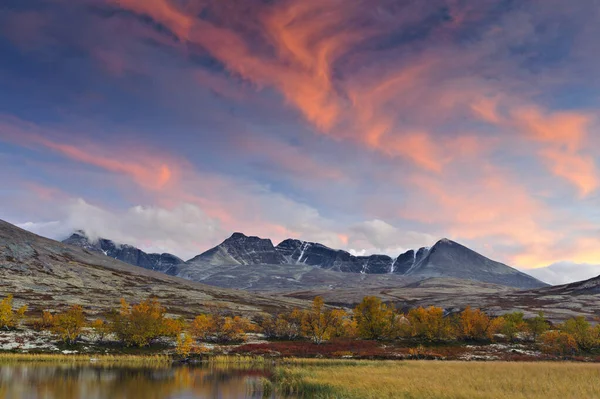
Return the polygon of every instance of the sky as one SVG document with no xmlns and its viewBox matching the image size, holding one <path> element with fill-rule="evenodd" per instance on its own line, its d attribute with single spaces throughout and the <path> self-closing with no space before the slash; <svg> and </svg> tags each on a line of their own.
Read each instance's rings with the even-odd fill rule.
<svg viewBox="0 0 600 399">
<path fill-rule="evenodd" d="M 384 253 L 395 256 L 408 249 L 431 245 L 443 237 L 453 239 L 491 258 L 519 268 L 553 284 L 600 276 L 600 137 L 597 117 L 600 104 L 600 8 L 595 0 L 428 0 L 3 0 L 0 13 L 0 218 L 45 236 L 61 240 L 76 229 L 155 252 L 170 252 L 187 259 L 221 242 L 234 231 L 271 238 L 276 243 L 289 237 L 318 242 L 359 254 Z"/>
</svg>

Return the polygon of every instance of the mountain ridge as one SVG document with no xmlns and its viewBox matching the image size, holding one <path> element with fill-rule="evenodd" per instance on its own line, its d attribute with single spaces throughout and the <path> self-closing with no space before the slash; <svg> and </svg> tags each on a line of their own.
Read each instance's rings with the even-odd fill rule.
<svg viewBox="0 0 600 399">
<path fill-rule="evenodd" d="M 69 237 L 61 242 L 65 244 L 78 246 L 86 250 L 102 254 L 129 264 L 164 273 L 170 275 L 174 275 L 176 271 L 176 265 L 183 263 L 183 259 L 169 253 L 147 253 L 129 244 L 119 244 L 109 239 L 103 238 L 99 238 L 91 241 L 83 231 L 78 230 Z"/>
<path fill-rule="evenodd" d="M 128 263 L 195 281 L 202 281 L 218 267 L 240 265 L 285 265 L 310 266 L 335 272 L 350 273 L 408 276 L 417 278 L 448 277 L 509 286 L 522 289 L 546 287 L 547 284 L 509 266 L 492 260 L 460 244 L 446 238 L 439 240 L 434 246 L 408 250 L 394 258 L 387 255 L 375 254 L 364 256 L 355 256 L 347 251 L 331 248 L 319 243 L 292 239 L 285 239 L 275 246 L 270 239 L 235 232 L 220 244 L 186 261 L 169 254 L 148 254 L 134 247 L 126 245 L 119 246 L 110 240 L 100 238 L 95 246 L 87 240 L 82 240 L 80 234 L 76 233 L 63 242 L 84 247 L 100 248 L 105 254 Z M 160 257 L 165 257 L 170 260 L 164 265 L 160 264 Z M 142 265 L 136 259 L 145 260 Z"/>
<path fill-rule="evenodd" d="M 218 306 L 244 314 L 253 315 L 265 314 L 309 305 L 300 300 L 237 290 L 231 290 L 187 280 L 131 265 L 97 252 L 42 237 L 4 221 L 0 219 L 0 278 L 2 282 L 1 291 L 3 295 L 14 294 L 15 299 L 29 305 L 35 311 L 62 309 L 74 304 L 82 305 L 92 314 L 104 314 L 119 306 L 119 297 L 131 302 L 137 302 L 155 296 L 173 313 L 191 317 L 204 312 L 211 306 Z"/>
</svg>

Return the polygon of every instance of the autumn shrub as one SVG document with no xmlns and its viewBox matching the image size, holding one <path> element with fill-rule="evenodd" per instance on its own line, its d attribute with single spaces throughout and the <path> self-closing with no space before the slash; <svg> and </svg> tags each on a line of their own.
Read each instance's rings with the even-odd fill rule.
<svg viewBox="0 0 600 399">
<path fill-rule="evenodd" d="M 186 327 L 186 321 L 182 318 L 174 319 L 168 318 L 164 318 L 163 322 L 162 331 L 162 335 L 166 337 L 175 338 L 179 337 L 184 331 Z"/>
<path fill-rule="evenodd" d="M 537 316 L 525 320 L 527 324 L 527 331 L 529 336 L 532 341 L 537 341 L 540 336 L 546 332 L 549 328 L 549 324 L 545 317 L 543 312 L 539 312 Z"/>
<path fill-rule="evenodd" d="M 577 316 L 577 317 L 569 319 L 558 327 L 561 331 L 571 335 L 575 340 L 579 349 L 586 351 L 590 351 L 599 345 L 600 342 L 599 329 L 594 327 L 582 316 Z"/>
<path fill-rule="evenodd" d="M 506 313 L 502 317 L 504 321 L 501 331 L 500 331 L 508 340 L 513 341 L 523 333 L 527 333 L 528 329 L 528 326 L 524 318 L 524 314 L 521 312 Z"/>
<path fill-rule="evenodd" d="M 275 323 L 275 334 L 277 338 L 292 340 L 296 339 L 301 337 L 302 331 L 302 326 L 303 312 L 298 309 L 293 309 L 292 311 L 284 313 L 280 313 L 276 318 Z"/>
<path fill-rule="evenodd" d="M 541 335 L 541 348 L 544 353 L 561 356 L 573 355 L 578 349 L 577 343 L 575 338 L 572 334 L 561 331 L 554 330 L 552 331 L 548 331 Z"/>
<path fill-rule="evenodd" d="M 376 340 L 388 337 L 390 328 L 390 320 L 393 311 L 378 298 L 373 296 L 366 296 L 354 310 L 354 316 L 356 323 L 358 336 L 363 339 Z"/>
<path fill-rule="evenodd" d="M 260 315 L 256 320 L 257 325 L 259 330 L 265 337 L 269 339 L 273 338 L 277 338 L 276 326 L 275 319 L 272 315 Z"/>
<path fill-rule="evenodd" d="M 238 316 L 231 317 L 225 316 L 220 312 L 214 310 L 212 314 L 206 314 L 198 315 L 193 321 L 190 326 L 190 334 L 196 339 L 203 341 L 226 342 L 241 342 L 246 340 L 246 333 L 254 330 L 252 322 L 246 318 Z"/>
<path fill-rule="evenodd" d="M 344 334 L 344 319 L 346 314 L 343 310 L 326 308 L 322 297 L 316 296 L 314 300 L 311 308 L 303 313 L 302 322 L 302 333 L 304 337 L 308 338 L 314 343 L 319 344 L 333 337 L 342 337 Z"/>
<path fill-rule="evenodd" d="M 181 334 L 177 337 L 176 352 L 179 356 L 188 357 L 192 351 L 195 343 L 191 335 L 188 332 Z"/>
<path fill-rule="evenodd" d="M 121 299 L 121 305 L 119 310 L 112 313 L 109 318 L 111 325 L 111 330 L 125 345 L 142 347 L 147 346 L 153 341 L 165 334 L 165 328 L 166 320 L 165 315 L 166 311 L 156 299 L 148 299 L 132 306 L 123 299 Z"/>
<path fill-rule="evenodd" d="M 472 309 L 471 307 L 467 307 L 464 311 L 460 313 L 459 320 L 459 337 L 470 340 L 485 340 L 490 338 L 494 333 L 489 329 L 496 325 L 492 323 L 492 319 L 485 313 L 479 309 Z"/>
<path fill-rule="evenodd" d="M 9 293 L 9 295 L 0 301 L 0 328 L 5 329 L 12 329 L 17 328 L 23 318 L 25 313 L 27 310 L 27 304 L 17 309 L 13 309 L 13 295 Z"/>
<path fill-rule="evenodd" d="M 221 330 L 217 332 L 216 336 L 218 341 L 223 342 L 242 342 L 246 340 L 246 333 L 254 330 L 253 326 L 250 320 L 244 317 L 238 316 L 232 317 L 226 317 Z"/>
<path fill-rule="evenodd" d="M 95 337 L 100 342 L 104 341 L 105 337 L 111 332 L 111 327 L 108 323 L 101 319 L 96 319 L 91 322 L 89 327 L 90 327 L 93 332 Z"/>
<path fill-rule="evenodd" d="M 431 341 L 442 341 L 456 338 L 456 333 L 454 327 L 449 318 L 445 317 L 443 309 L 432 306 L 428 308 L 420 307 L 409 311 L 407 318 L 410 326 L 409 330 L 412 337 L 422 340 Z"/>
<path fill-rule="evenodd" d="M 63 342 L 67 344 L 74 344 L 79 338 L 86 323 L 85 315 L 84 315 L 82 307 L 79 305 L 73 305 L 66 311 L 57 314 L 53 316 L 53 322 L 51 330 L 54 334 L 58 335 Z"/>
<path fill-rule="evenodd" d="M 42 331 L 49 330 L 53 327 L 54 323 L 54 318 L 52 314 L 47 310 L 43 310 L 41 318 L 35 319 L 32 324 L 33 329 L 36 331 Z"/>
</svg>

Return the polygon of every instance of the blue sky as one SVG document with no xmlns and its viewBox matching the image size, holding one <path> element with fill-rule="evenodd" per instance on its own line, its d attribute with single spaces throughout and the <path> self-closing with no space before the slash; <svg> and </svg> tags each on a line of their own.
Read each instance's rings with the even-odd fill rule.
<svg viewBox="0 0 600 399">
<path fill-rule="evenodd" d="M 62 238 L 75 228 L 154 251 L 169 251 L 185 258 L 194 256 L 238 230 L 279 241 L 291 236 L 361 253 L 398 254 L 406 249 L 430 245 L 443 236 L 455 239 L 490 257 L 524 269 L 555 283 L 600 275 L 600 255 L 598 93 L 600 11 L 593 0 L 581 0 L 571 5 L 559 0 L 496 1 L 437 0 L 426 2 L 379 0 L 198 1 L 194 0 L 7 0 L 0 10 L 0 174 L 0 217 L 51 238 Z"/>
</svg>

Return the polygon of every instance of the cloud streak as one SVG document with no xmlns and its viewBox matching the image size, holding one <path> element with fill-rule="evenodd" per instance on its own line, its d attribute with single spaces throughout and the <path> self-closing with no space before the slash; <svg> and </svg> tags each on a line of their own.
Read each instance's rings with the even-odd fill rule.
<svg viewBox="0 0 600 399">
<path fill-rule="evenodd" d="M 207 247 L 234 229 L 278 239 L 294 236 L 360 252 L 395 252 L 407 247 L 432 244 L 434 237 L 449 236 L 497 259 L 522 267 L 541 267 L 563 261 L 597 264 L 599 160 L 597 74 L 600 58 L 595 50 L 597 4 L 586 0 L 570 8 L 557 0 L 520 2 L 435 0 L 428 2 L 381 0 L 184 1 L 168 0 L 85 0 L 69 8 L 64 1 L 48 1 L 44 7 L 25 7 L 12 0 L 0 14 L 3 52 L 9 61 L 0 75 L 0 92 L 6 115 L 0 119 L 0 139 L 10 149 L 0 151 L 0 161 L 10 167 L 3 177 L 31 182 L 17 193 L 4 194 L 14 206 L 10 212 L 23 221 L 17 198 L 31 192 L 44 204 L 84 198 L 83 214 L 94 220 L 94 207 L 106 213 L 107 221 L 122 217 L 130 225 L 138 224 L 133 208 L 180 221 L 192 207 L 203 217 L 188 216 L 214 229 L 193 231 Z M 133 230 L 121 238 L 151 246 L 160 237 L 141 238 L 142 231 Z M 47 214 L 41 223 L 60 220 L 62 225 L 74 208 L 58 217 Z M 72 182 L 62 182 L 59 177 L 66 169 L 77 173 Z M 196 252 L 198 244 L 186 241 L 182 251 Z M 51 77 L 46 71 L 49 60 L 59 65 Z M 81 183 L 86 177 L 100 188 Z M 22 212 L 34 206 L 29 199 Z"/>
</svg>

